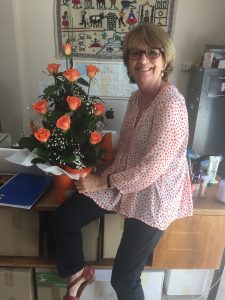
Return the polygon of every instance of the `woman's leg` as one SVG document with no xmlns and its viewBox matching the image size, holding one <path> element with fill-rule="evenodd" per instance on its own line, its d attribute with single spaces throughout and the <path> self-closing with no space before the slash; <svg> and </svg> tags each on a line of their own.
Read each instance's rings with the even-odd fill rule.
<svg viewBox="0 0 225 300">
<path fill-rule="evenodd" d="M 57 209 L 54 213 L 50 221 L 50 226 L 53 232 L 55 240 L 56 248 L 56 260 L 58 267 L 58 271 L 61 276 L 65 277 L 70 276 L 74 274 L 83 269 L 84 265 L 84 260 L 82 244 L 82 239 L 81 228 L 98 218 L 104 215 L 107 211 L 99 207 L 93 200 L 86 196 L 81 194 L 75 193 L 71 198 L 66 201 L 60 206 Z"/>
<path fill-rule="evenodd" d="M 140 221 L 136 219 L 130 218 L 125 219 L 124 230 L 122 238 L 118 249 L 113 268 L 111 282 L 117 294 L 118 300 L 144 300 L 144 296 L 140 278 L 141 273 L 151 254 L 158 242 L 163 233 L 163 231 L 153 227 L 151 227 Z"/>
</svg>

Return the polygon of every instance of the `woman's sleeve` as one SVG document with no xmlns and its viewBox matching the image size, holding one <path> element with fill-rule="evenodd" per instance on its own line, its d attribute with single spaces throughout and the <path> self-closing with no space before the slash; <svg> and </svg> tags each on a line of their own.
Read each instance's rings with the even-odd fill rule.
<svg viewBox="0 0 225 300">
<path fill-rule="evenodd" d="M 182 99 L 177 97 L 175 100 L 162 102 L 156 109 L 151 132 L 151 141 L 145 156 L 136 166 L 121 172 L 112 174 L 111 179 L 113 186 L 119 190 L 123 194 L 139 191 L 146 188 L 156 181 L 159 177 L 167 172 L 169 177 L 169 168 L 174 159 L 178 159 L 179 155 L 178 153 L 186 150 L 188 135 L 188 123 L 186 107 L 182 96 Z"/>
</svg>

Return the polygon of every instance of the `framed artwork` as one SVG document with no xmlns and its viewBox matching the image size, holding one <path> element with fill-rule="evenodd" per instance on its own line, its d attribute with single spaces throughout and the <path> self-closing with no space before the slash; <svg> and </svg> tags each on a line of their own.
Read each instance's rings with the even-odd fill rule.
<svg viewBox="0 0 225 300">
<path fill-rule="evenodd" d="M 56 48 L 57 57 L 62 57 L 62 45 L 68 41 L 72 43 L 73 47 L 73 56 L 78 58 L 91 59 L 116 59 L 121 59 L 122 55 L 122 47 L 123 39 L 126 33 L 137 24 L 145 22 L 156 24 L 171 34 L 173 22 L 175 0 L 87 0 L 55 0 L 54 4 L 55 16 L 55 26 Z"/>
</svg>

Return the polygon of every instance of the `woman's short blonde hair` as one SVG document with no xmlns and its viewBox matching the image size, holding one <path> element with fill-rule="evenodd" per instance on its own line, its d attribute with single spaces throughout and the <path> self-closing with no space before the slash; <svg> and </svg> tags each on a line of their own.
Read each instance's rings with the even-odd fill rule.
<svg viewBox="0 0 225 300">
<path fill-rule="evenodd" d="M 136 25 L 136 26 L 127 33 L 124 39 L 123 44 L 123 58 L 124 64 L 127 68 L 127 72 L 131 82 L 135 83 L 134 79 L 131 75 L 129 71 L 128 51 L 131 49 L 138 48 L 138 45 L 142 44 L 146 44 L 147 47 L 152 48 L 158 48 L 163 49 L 162 55 L 164 60 L 166 64 L 162 78 L 164 81 L 168 81 L 168 76 L 172 73 L 173 69 L 173 61 L 175 57 L 175 49 L 174 44 L 167 32 L 166 32 L 160 27 L 154 24 L 146 23 Z"/>
</svg>

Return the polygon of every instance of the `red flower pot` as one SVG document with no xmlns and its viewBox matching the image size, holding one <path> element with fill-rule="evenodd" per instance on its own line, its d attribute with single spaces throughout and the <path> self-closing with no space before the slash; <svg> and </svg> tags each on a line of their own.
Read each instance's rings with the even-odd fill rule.
<svg viewBox="0 0 225 300">
<path fill-rule="evenodd" d="M 74 185 L 74 179 L 71 179 L 69 176 L 65 175 L 58 175 L 54 177 L 54 189 L 56 201 L 59 203 L 61 203 L 63 202 L 73 194 L 75 188 Z M 92 169 L 92 167 L 89 167 L 78 170 L 79 169 L 73 169 L 67 166 L 63 166 L 63 169 L 67 172 L 73 174 L 77 174 L 83 177 L 84 177 L 90 173 Z"/>
<path fill-rule="evenodd" d="M 66 175 L 56 175 L 54 178 L 54 187 L 55 197 L 57 202 L 60 203 L 64 202 L 69 196 L 71 196 L 74 191 L 74 180 L 69 177 Z"/>
</svg>

